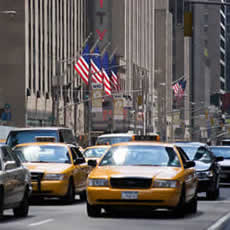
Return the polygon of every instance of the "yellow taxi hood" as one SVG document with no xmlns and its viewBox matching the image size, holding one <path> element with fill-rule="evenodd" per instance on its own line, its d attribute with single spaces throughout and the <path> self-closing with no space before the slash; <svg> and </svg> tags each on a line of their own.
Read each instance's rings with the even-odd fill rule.
<svg viewBox="0 0 230 230">
<path fill-rule="evenodd" d="M 70 167 L 71 166 L 70 164 L 60 163 L 24 163 L 24 164 L 31 172 L 35 171 L 36 172 L 52 173 L 60 173 L 64 171 Z"/>
<path fill-rule="evenodd" d="M 99 166 L 92 171 L 89 176 L 91 178 L 99 178 L 120 177 L 145 177 L 159 179 L 172 179 L 176 177 L 181 171 L 182 173 L 182 168 L 173 167 L 155 166 Z"/>
</svg>

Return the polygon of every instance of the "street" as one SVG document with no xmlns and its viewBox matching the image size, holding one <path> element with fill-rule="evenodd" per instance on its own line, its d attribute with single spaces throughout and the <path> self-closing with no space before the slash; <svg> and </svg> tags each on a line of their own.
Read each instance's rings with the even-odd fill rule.
<svg viewBox="0 0 230 230">
<path fill-rule="evenodd" d="M 156 211 L 152 213 L 143 213 L 137 212 L 130 214 L 122 214 L 111 216 L 105 214 L 98 218 L 89 218 L 86 214 L 86 205 L 77 199 L 74 205 L 65 205 L 58 201 L 54 200 L 44 201 L 31 205 L 29 216 L 26 218 L 17 219 L 13 217 L 11 211 L 6 211 L 4 216 L 0 223 L 0 230 L 23 230 L 27 229 L 52 230 L 52 229 L 59 230 L 63 229 L 70 230 L 74 230 L 79 228 L 82 230 L 87 229 L 108 229 L 112 230 L 119 229 L 133 230 L 146 229 L 177 230 L 183 229 L 192 230 L 196 229 L 199 230 L 203 230 L 207 229 L 215 223 L 220 218 L 230 211 L 230 188 L 226 187 L 222 187 L 220 193 L 221 194 L 219 200 L 215 201 L 208 201 L 201 195 L 198 204 L 198 211 L 196 215 L 187 215 L 183 218 L 177 218 L 169 212 L 161 211 Z"/>
</svg>

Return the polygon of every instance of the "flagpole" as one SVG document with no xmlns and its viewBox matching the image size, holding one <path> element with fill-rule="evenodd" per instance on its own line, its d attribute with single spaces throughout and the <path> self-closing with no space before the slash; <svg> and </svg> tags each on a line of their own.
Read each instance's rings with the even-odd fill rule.
<svg viewBox="0 0 230 230">
<path fill-rule="evenodd" d="M 88 146 L 91 146 L 91 139 L 92 123 L 92 79 L 91 66 L 91 62 L 90 60 L 89 66 L 89 70 L 88 85 L 89 94 L 88 109 Z"/>
</svg>

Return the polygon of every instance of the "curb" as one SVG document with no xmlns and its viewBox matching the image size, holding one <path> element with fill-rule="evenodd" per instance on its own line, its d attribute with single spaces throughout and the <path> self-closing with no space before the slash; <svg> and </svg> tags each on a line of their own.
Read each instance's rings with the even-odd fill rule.
<svg viewBox="0 0 230 230">
<path fill-rule="evenodd" d="M 221 230 L 223 227 L 226 221 L 230 219 L 230 212 L 228 212 L 228 213 L 219 219 L 211 226 L 206 230 Z"/>
</svg>

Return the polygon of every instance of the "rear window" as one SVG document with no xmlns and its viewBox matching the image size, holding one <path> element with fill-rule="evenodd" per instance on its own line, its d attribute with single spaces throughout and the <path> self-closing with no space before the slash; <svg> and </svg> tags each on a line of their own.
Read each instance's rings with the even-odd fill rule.
<svg viewBox="0 0 230 230">
<path fill-rule="evenodd" d="M 10 133 L 7 139 L 7 145 L 13 147 L 19 144 L 26 143 L 37 142 L 36 139 L 36 137 L 40 137 L 45 136 L 43 137 L 51 136 L 55 137 L 56 141 L 60 140 L 59 139 L 56 131 L 54 130 L 30 130 L 26 131 L 14 131 L 10 132 Z"/>
<path fill-rule="evenodd" d="M 115 137 L 98 137 L 97 141 L 96 142 L 97 145 L 104 145 L 108 144 L 110 145 L 123 142 L 127 142 L 132 140 L 132 137 L 130 136 L 131 137 L 127 136 L 117 136 Z"/>
</svg>

